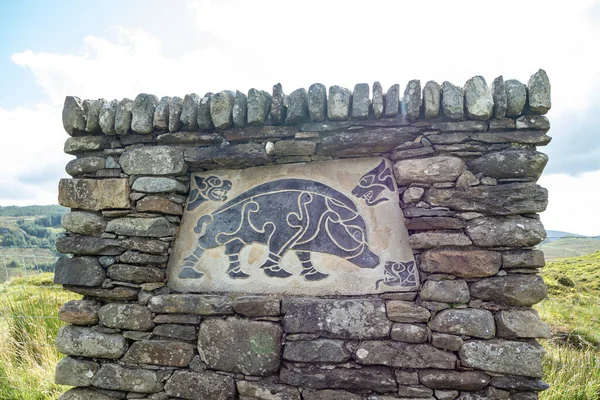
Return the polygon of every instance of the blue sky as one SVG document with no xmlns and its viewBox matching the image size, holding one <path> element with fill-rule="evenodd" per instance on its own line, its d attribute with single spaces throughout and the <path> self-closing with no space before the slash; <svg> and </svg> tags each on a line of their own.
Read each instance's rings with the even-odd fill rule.
<svg viewBox="0 0 600 400">
<path fill-rule="evenodd" d="M 600 123 L 600 50 L 600 1 L 559 2 L 507 0 L 500 4 L 471 0 L 448 1 L 340 0 L 323 1 L 315 0 L 174 0 L 40 1 L 0 1 L 0 171 L 0 205 L 56 203 L 56 183 L 70 157 L 61 153 L 66 136 L 61 125 L 60 113 L 65 95 L 75 95 L 85 98 L 132 98 L 141 91 L 170 96 L 228 89 L 246 91 L 252 87 L 268 90 L 279 81 L 287 93 L 315 82 L 353 87 L 355 83 L 380 81 L 385 88 L 399 82 L 402 91 L 409 79 L 448 81 L 461 85 L 473 75 L 483 75 L 489 83 L 498 75 L 524 82 L 539 68 L 545 68 L 552 82 L 553 107 L 550 113 L 552 143 L 541 150 L 549 154 L 550 161 L 540 183 L 550 190 L 550 207 L 541 217 L 548 228 L 596 235 L 600 233 L 600 188 L 600 135 L 597 130 Z"/>
</svg>

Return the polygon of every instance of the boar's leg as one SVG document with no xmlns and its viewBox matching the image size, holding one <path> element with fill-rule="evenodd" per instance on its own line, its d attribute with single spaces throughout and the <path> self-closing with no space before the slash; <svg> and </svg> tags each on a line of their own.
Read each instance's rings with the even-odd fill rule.
<svg viewBox="0 0 600 400">
<path fill-rule="evenodd" d="M 199 246 L 197 246 L 193 253 L 188 256 L 184 259 L 185 261 L 183 268 L 179 275 L 179 279 L 197 279 L 202 278 L 205 274 L 198 271 L 194 268 L 204 252 L 204 249 Z"/>
<path fill-rule="evenodd" d="M 306 280 L 311 281 L 318 281 L 326 278 L 330 275 L 319 272 L 313 265 L 311 259 L 311 253 L 302 251 L 296 251 L 296 254 L 302 264 L 303 269 L 300 274 L 303 275 Z"/>
<path fill-rule="evenodd" d="M 225 254 L 229 256 L 229 267 L 227 272 L 231 278 L 236 279 L 242 279 L 250 277 L 240 269 L 239 253 L 246 244 L 241 240 L 236 238 L 225 245 Z"/>
<path fill-rule="evenodd" d="M 260 268 L 264 270 L 264 273 L 268 276 L 272 277 L 285 278 L 290 277 L 292 274 L 286 271 L 279 266 L 280 256 L 271 252 L 270 252 L 267 260 Z"/>
</svg>

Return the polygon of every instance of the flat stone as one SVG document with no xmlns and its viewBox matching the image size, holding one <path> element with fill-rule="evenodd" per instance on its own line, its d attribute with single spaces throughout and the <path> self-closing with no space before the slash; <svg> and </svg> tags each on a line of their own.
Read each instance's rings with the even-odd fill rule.
<svg viewBox="0 0 600 400">
<path fill-rule="evenodd" d="M 459 391 L 457 390 L 434 390 L 435 398 L 438 400 L 452 400 L 456 399 L 459 395 Z"/>
<path fill-rule="evenodd" d="M 418 218 L 409 218 L 405 219 L 405 226 L 410 230 L 433 230 L 456 229 L 463 229 L 466 225 L 462 219 L 447 217 L 420 217 Z"/>
<path fill-rule="evenodd" d="M 498 312 L 495 317 L 498 330 L 498 336 L 511 339 L 526 338 L 551 338 L 551 333 L 549 327 L 545 323 L 541 321 L 536 310 L 532 309 L 512 309 L 510 310 L 503 310 Z"/>
<path fill-rule="evenodd" d="M 423 109 L 425 118 L 428 119 L 437 118 L 439 114 L 440 110 L 441 96 L 441 86 L 437 82 L 433 81 L 428 81 L 425 85 L 423 92 Z"/>
<path fill-rule="evenodd" d="M 196 120 L 198 129 L 203 130 L 210 130 L 215 127 L 212 119 L 211 112 L 211 105 L 212 99 L 214 95 L 212 92 L 207 92 L 199 101 L 197 109 L 197 116 Z"/>
<path fill-rule="evenodd" d="M 94 236 L 100 236 L 104 231 L 107 221 L 103 219 L 101 215 L 94 213 L 78 211 L 73 211 L 62 216 L 61 220 L 61 224 L 67 231 L 83 235 Z"/>
<path fill-rule="evenodd" d="M 97 363 L 92 361 L 79 359 L 72 357 L 65 357 L 57 363 L 55 370 L 54 382 L 59 385 L 78 386 L 84 387 L 91 386 L 93 377 L 98 371 L 101 366 Z"/>
<path fill-rule="evenodd" d="M 85 113 L 81 99 L 75 96 L 66 96 L 65 101 L 63 106 L 62 117 L 63 126 L 66 132 L 70 135 L 80 132 L 85 131 L 86 123 Z"/>
<path fill-rule="evenodd" d="M 297 124 L 301 123 L 307 120 L 309 116 L 308 103 L 308 96 L 307 91 L 303 88 L 294 91 L 288 96 L 289 104 L 287 112 L 286 120 L 286 124 L 290 125 Z"/>
<path fill-rule="evenodd" d="M 257 143 L 245 143 L 247 144 L 232 145 L 221 147 L 190 148 L 184 151 L 184 159 L 194 166 L 207 168 L 210 167 L 214 168 L 223 167 L 245 167 L 263 164 L 271 162 L 272 158 L 265 153 L 264 145 Z"/>
<path fill-rule="evenodd" d="M 172 215 L 183 215 L 183 205 L 175 203 L 162 196 L 147 196 L 139 200 L 136 204 L 136 208 L 138 212 L 155 212 Z"/>
<path fill-rule="evenodd" d="M 156 106 L 153 117 L 153 129 L 164 132 L 168 131 L 169 125 L 169 109 L 172 99 L 171 97 L 165 96 L 160 99 L 160 100 Z"/>
<path fill-rule="evenodd" d="M 311 155 L 315 154 L 316 146 L 316 142 L 311 141 L 297 140 L 283 140 L 276 142 L 272 152 L 273 155 L 281 156 L 300 155 Z"/>
<path fill-rule="evenodd" d="M 360 83 L 355 85 L 353 93 L 352 102 L 352 111 L 351 115 L 353 119 L 363 120 L 368 118 L 369 113 L 370 103 L 369 93 L 370 91 L 368 83 Z"/>
<path fill-rule="evenodd" d="M 528 100 L 530 113 L 538 114 L 545 114 L 551 107 L 551 86 L 546 73 L 542 68 L 530 77 L 527 87 Z"/>
<path fill-rule="evenodd" d="M 284 98 L 285 96 L 283 92 L 282 86 L 279 82 L 273 86 L 272 92 L 271 107 L 268 120 L 273 125 L 281 125 L 285 121 L 286 113 L 286 108 L 284 104 Z"/>
<path fill-rule="evenodd" d="M 222 144 L 223 138 L 220 134 L 216 133 L 190 132 L 173 132 L 159 135 L 156 141 L 160 144 L 185 144 L 204 145 L 202 146 Z"/>
<path fill-rule="evenodd" d="M 506 218 L 496 217 L 484 217 L 471 220 L 467 223 L 466 232 L 469 237 L 476 245 L 484 247 L 527 247 L 534 246 L 539 243 L 546 237 L 546 232 L 540 220 L 521 217 Z"/>
<path fill-rule="evenodd" d="M 424 283 L 420 294 L 422 299 L 428 301 L 432 301 L 448 303 L 467 303 L 470 299 L 469 289 L 467 283 L 463 280 L 443 280 L 437 281 L 429 280 Z"/>
<path fill-rule="evenodd" d="M 324 389 L 326 390 L 319 390 L 315 391 L 309 390 L 303 390 L 302 395 L 304 400 L 362 400 L 362 397 L 359 395 L 345 391 L 343 391 Z"/>
<path fill-rule="evenodd" d="M 410 187 L 403 193 L 402 198 L 404 203 L 418 203 L 421 199 L 424 193 L 424 188 L 418 187 Z"/>
<path fill-rule="evenodd" d="M 233 303 L 233 308 L 236 313 L 249 317 L 272 316 L 276 316 L 280 315 L 280 299 L 266 296 L 242 296 L 240 297 L 236 297 Z"/>
<path fill-rule="evenodd" d="M 400 127 L 398 128 L 373 128 L 365 131 L 361 130 L 355 131 L 345 131 L 326 136 L 321 139 L 321 143 L 317 147 L 317 154 L 322 155 L 347 156 L 359 155 L 370 156 L 374 153 L 383 153 L 391 151 L 401 144 L 415 139 L 418 135 L 418 128 L 412 127 Z"/>
<path fill-rule="evenodd" d="M 530 306 L 539 302 L 547 297 L 548 289 L 542 278 L 537 275 L 512 274 L 506 276 L 487 278 L 473 283 L 470 287 L 472 296 L 486 301 L 492 301 L 517 306 Z"/>
<path fill-rule="evenodd" d="M 397 368 L 429 368 L 454 369 L 456 364 L 457 359 L 455 355 L 426 344 L 408 344 L 391 341 L 364 341 L 360 345 L 356 352 L 356 361 L 361 364 L 366 365 L 380 365 L 391 366 Z"/>
<path fill-rule="evenodd" d="M 154 322 L 158 324 L 180 324 L 199 325 L 202 318 L 198 315 L 186 314 L 159 314 L 154 318 Z"/>
<path fill-rule="evenodd" d="M 507 103 L 507 96 L 503 76 L 501 75 L 494 80 L 491 87 L 491 90 L 493 98 L 494 107 L 493 114 L 494 118 L 498 119 L 502 119 L 506 117 Z M 492 127 L 490 124 L 490 130 Z"/>
<path fill-rule="evenodd" d="M 184 95 L 180 118 L 181 126 L 184 130 L 190 131 L 194 131 L 198 130 L 198 110 L 200 103 L 201 97 L 194 93 Z"/>
<path fill-rule="evenodd" d="M 252 140 L 257 141 L 263 141 L 269 139 L 292 138 L 298 134 L 298 128 L 290 126 L 263 126 L 259 127 L 246 127 L 238 129 L 230 129 L 224 132 L 225 139 L 231 142 L 248 141 Z"/>
<path fill-rule="evenodd" d="M 460 87 L 456 86 L 449 82 L 445 81 L 442 85 L 442 107 L 443 113 L 446 118 L 453 120 L 460 120 L 464 118 L 463 107 L 464 109 L 464 100 L 463 91 Z"/>
<path fill-rule="evenodd" d="M 125 282 L 129 282 L 138 284 L 154 282 L 162 282 L 164 278 L 164 273 L 160 268 L 149 266 L 139 266 L 124 264 L 113 264 L 108 267 L 107 272 L 108 277 L 114 280 Z"/>
<path fill-rule="evenodd" d="M 428 322 L 430 317 L 430 312 L 426 309 L 410 301 L 394 300 L 386 301 L 386 308 L 387 316 L 391 321 L 398 322 L 412 323 L 415 322 Z"/>
<path fill-rule="evenodd" d="M 116 364 L 104 364 L 93 378 L 93 385 L 100 388 L 112 390 L 117 390 L 138 393 L 156 393 L 161 391 L 164 386 L 163 380 L 168 376 L 166 372 L 160 371 L 155 371 L 138 368 L 126 368 Z"/>
<path fill-rule="evenodd" d="M 233 122 L 234 126 L 238 127 L 242 127 L 246 124 L 247 116 L 247 98 L 245 94 L 239 91 L 236 91 L 235 96 L 234 103 L 232 111 Z"/>
<path fill-rule="evenodd" d="M 95 211 L 114 208 L 129 208 L 131 204 L 129 197 L 130 191 L 127 179 L 104 179 L 100 180 L 84 179 L 61 179 L 59 183 L 59 189 L 58 200 L 60 204 L 66 207 Z"/>
<path fill-rule="evenodd" d="M 409 386 L 399 385 L 398 392 L 398 396 L 402 396 L 402 398 L 417 399 L 438 400 L 433 397 L 433 390 L 426 387 L 422 385 L 414 386 Z M 380 396 L 373 400 L 393 400 L 398 397 Z"/>
<path fill-rule="evenodd" d="M 126 239 L 120 239 L 120 245 L 124 248 L 129 250 L 133 250 L 142 252 L 154 254 L 159 254 L 167 252 L 168 248 L 170 247 L 169 243 L 161 240 L 142 238 L 135 237 L 131 237 Z"/>
<path fill-rule="evenodd" d="M 382 89 L 381 83 L 377 81 L 373 84 L 372 99 L 372 106 L 375 118 L 378 119 L 382 117 L 384 110 L 384 97 Z"/>
<path fill-rule="evenodd" d="M 77 176 L 87 174 L 92 174 L 100 170 L 105 169 L 106 159 L 102 157 L 86 157 L 82 158 L 79 158 L 72 160 L 66 165 L 65 169 L 68 174 L 72 176 Z"/>
<path fill-rule="evenodd" d="M 539 379 L 535 379 L 518 376 L 512 376 L 496 376 L 492 377 L 490 384 L 494 387 L 501 389 L 507 390 L 526 391 L 542 391 L 547 389 L 551 386 Z"/>
<path fill-rule="evenodd" d="M 188 343 L 164 340 L 141 340 L 133 343 L 121 361 L 126 363 L 137 364 L 143 364 L 178 367 L 187 367 L 191 361 L 194 355 L 194 346 Z"/>
<path fill-rule="evenodd" d="M 247 117 L 248 121 L 248 126 L 262 126 L 269 115 L 271 104 L 271 100 L 272 98 L 270 94 L 264 91 L 251 88 L 248 93 L 248 97 L 247 101 L 248 111 Z"/>
<path fill-rule="evenodd" d="M 377 367 L 349 368 L 343 368 L 323 369 L 316 366 L 300 366 L 284 365 L 280 372 L 280 381 L 287 384 L 312 389 L 344 389 L 349 390 L 362 389 L 366 389 L 385 393 L 397 390 L 396 380 L 392 372 L 389 368 L 376 366 Z"/>
<path fill-rule="evenodd" d="M 103 133 L 107 135 L 116 135 L 115 124 L 116 111 L 118 106 L 118 100 L 112 100 L 104 103 L 103 104 L 99 114 L 99 125 Z"/>
<path fill-rule="evenodd" d="M 65 285 L 63 289 L 86 296 L 95 297 L 100 299 L 120 301 L 137 300 L 138 298 L 138 290 L 136 289 L 126 287 L 118 286 L 113 289 L 94 288 L 81 286 Z"/>
<path fill-rule="evenodd" d="M 510 118 L 504 118 L 500 119 L 494 119 L 489 122 L 489 131 L 493 132 L 498 131 L 500 132 L 508 130 L 515 130 L 516 128 L 515 120 Z"/>
<path fill-rule="evenodd" d="M 426 249 L 443 246 L 469 246 L 473 243 L 470 238 L 462 233 L 455 232 L 433 231 L 415 233 L 409 236 L 409 243 L 412 249 Z"/>
<path fill-rule="evenodd" d="M 155 95 L 142 93 L 137 95 L 133 103 L 131 129 L 135 132 L 143 134 L 151 133 L 153 131 L 154 123 L 154 116 L 155 110 L 159 102 L 158 98 Z"/>
<path fill-rule="evenodd" d="M 117 218 L 108 222 L 106 229 L 106 231 L 120 235 L 130 236 L 153 237 L 158 237 L 173 236 L 176 232 L 176 228 L 164 217 L 157 217 L 155 218 Z"/>
<path fill-rule="evenodd" d="M 318 339 L 316 340 L 286 342 L 283 353 L 283 359 L 295 362 L 308 362 L 312 363 L 323 362 L 343 362 L 348 361 L 351 357 L 351 353 L 345 346 L 345 342 L 341 340 L 325 339 Z"/>
<path fill-rule="evenodd" d="M 550 124 L 548 118 L 542 115 L 525 115 L 527 116 L 522 116 L 516 119 L 515 126 L 517 130 L 540 130 L 546 133 L 550 128 Z"/>
<path fill-rule="evenodd" d="M 489 88 L 484 78 L 480 76 L 475 76 L 467 81 L 464 87 L 465 99 L 465 108 L 467 116 L 469 119 L 486 121 L 491 118 L 494 108 L 494 102 L 492 92 Z"/>
<path fill-rule="evenodd" d="M 463 171 L 465 165 L 463 160 L 457 157 L 439 156 L 422 159 L 410 159 L 398 161 L 394 166 L 394 174 L 399 185 L 408 185 L 411 183 L 429 183 L 455 181 Z"/>
<path fill-rule="evenodd" d="M 419 371 L 419 379 L 422 384 L 430 388 L 437 389 L 453 389 L 473 391 L 485 388 L 490 383 L 490 377 L 485 373 L 478 371 L 462 371 L 430 370 Z"/>
<path fill-rule="evenodd" d="M 495 275 L 499 270 L 502 265 L 502 257 L 500 253 L 482 250 L 451 250 L 433 249 L 422 254 L 420 267 L 424 272 L 450 274 L 462 278 L 481 278 Z"/>
<path fill-rule="evenodd" d="M 132 190 L 144 193 L 187 193 L 188 190 L 186 185 L 179 181 L 171 178 L 161 177 L 141 177 L 136 179 L 132 186 Z"/>
<path fill-rule="evenodd" d="M 181 115 L 183 108 L 183 99 L 177 96 L 172 98 L 169 107 L 169 119 L 168 128 L 169 132 L 174 132 L 178 131 L 181 127 Z"/>
<path fill-rule="evenodd" d="M 517 268 L 541 268 L 545 266 L 544 252 L 540 250 L 513 250 L 515 251 L 503 252 L 502 255 L 502 266 L 504 269 Z"/>
<path fill-rule="evenodd" d="M 151 147 L 142 147 L 127 151 L 119 158 L 119 163 L 126 174 L 133 175 L 178 175 L 183 173 L 188 169 L 183 159 L 183 152 L 179 149 L 168 146 L 153 146 Z"/>
<path fill-rule="evenodd" d="M 394 161 L 405 159 L 422 157 L 435 154 L 435 150 L 431 147 L 422 147 L 420 148 L 404 150 L 395 150 L 391 158 Z"/>
<path fill-rule="evenodd" d="M 98 315 L 99 315 L 100 323 L 106 327 L 125 330 L 146 331 L 151 330 L 154 326 L 152 319 L 152 315 L 148 307 L 137 304 L 125 304 L 114 303 L 110 304 L 107 304 L 100 308 Z"/>
<path fill-rule="evenodd" d="M 300 392 L 297 388 L 289 386 L 264 382 L 242 381 L 237 382 L 238 395 L 253 399 L 266 400 L 301 400 Z"/>
<path fill-rule="evenodd" d="M 344 121 L 348 119 L 350 114 L 350 109 L 352 97 L 352 92 L 345 88 L 333 85 L 329 87 L 329 93 L 327 101 L 327 107 L 328 119 L 332 121 Z"/>
<path fill-rule="evenodd" d="M 491 312 L 486 310 L 466 308 L 467 309 L 450 309 L 444 310 L 438 313 L 429 324 L 430 328 L 437 332 L 459 335 L 463 335 L 486 339 L 490 339 L 494 337 L 496 332 L 494 318 Z"/>
<path fill-rule="evenodd" d="M 172 376 L 167 382 L 165 386 L 165 391 L 168 396 L 190 400 L 198 399 L 231 400 L 236 399 L 236 387 L 234 379 L 228 376 L 208 371 L 199 373 L 190 371 L 175 371 Z"/>
<path fill-rule="evenodd" d="M 83 100 L 83 106 L 86 123 L 85 131 L 89 133 L 100 133 L 101 131 L 99 120 L 100 112 L 102 108 L 106 101 L 103 98 L 98 100 Z"/>
<path fill-rule="evenodd" d="M 391 324 L 388 320 L 384 303 L 378 300 L 298 300 L 291 302 L 283 321 L 283 328 L 286 333 L 319 333 L 326 337 L 353 339 L 361 339 L 387 337 Z"/>
<path fill-rule="evenodd" d="M 103 333 L 87 327 L 68 325 L 60 328 L 57 334 L 56 341 L 56 347 L 61 353 L 73 356 L 114 359 L 120 358 L 127 351 L 127 342 L 124 337 L 118 334 L 111 334 Z"/>
<path fill-rule="evenodd" d="M 106 274 L 104 269 L 95 257 L 74 257 L 76 258 L 60 257 L 56 263 L 55 269 L 54 280 L 54 284 L 65 284 L 85 286 L 100 286 L 106 277 Z"/>
<path fill-rule="evenodd" d="M 408 324 L 400 323 L 394 323 L 389 337 L 393 340 L 399 341 L 407 343 L 424 343 L 427 341 L 429 333 L 427 328 L 423 326 L 419 325 Z"/>
<path fill-rule="evenodd" d="M 66 254 L 91 255 L 118 255 L 122 253 L 123 249 L 119 247 L 119 241 L 112 239 L 107 239 L 89 236 L 71 235 L 57 238 L 56 243 L 57 251 Z"/>
<path fill-rule="evenodd" d="M 72 388 L 60 396 L 58 400 L 114 400 L 115 397 L 103 394 L 93 389 L 79 388 Z"/>
<path fill-rule="evenodd" d="M 523 111 L 527 98 L 527 93 L 526 86 L 517 80 L 512 79 L 505 81 L 505 89 L 507 98 L 507 102 L 506 117 L 518 117 Z"/>
<path fill-rule="evenodd" d="M 463 343 L 463 339 L 459 336 L 444 333 L 432 332 L 431 337 L 431 344 L 435 347 L 451 351 L 458 351 L 462 347 Z"/>
<path fill-rule="evenodd" d="M 469 341 L 465 342 L 459 353 L 460 360 L 463 366 L 494 372 L 506 374 L 538 378 L 543 376 L 542 363 L 542 358 L 545 352 L 543 348 L 537 343 L 511 341 L 505 340 L 490 340 L 488 341 Z"/>
<path fill-rule="evenodd" d="M 235 93 L 228 91 L 223 91 L 213 95 L 210 101 L 210 109 L 212 122 L 216 129 L 226 129 L 233 126 L 233 110 L 235 99 Z"/>
<path fill-rule="evenodd" d="M 91 300 L 70 300 L 61 307 L 58 313 L 58 316 L 61 321 L 76 325 L 93 325 L 97 324 L 99 320 L 98 313 L 100 306 L 98 302 Z"/>
<path fill-rule="evenodd" d="M 401 385 L 419 385 L 419 379 L 417 371 L 403 370 L 396 369 L 394 372 L 396 377 L 397 382 Z"/>
<path fill-rule="evenodd" d="M 101 150 L 109 146 L 109 138 L 102 136 L 82 136 L 78 137 L 71 137 L 66 140 L 64 147 L 64 153 L 75 155 L 81 153 L 99 150 Z"/>
<path fill-rule="evenodd" d="M 198 339 L 198 350 L 202 361 L 206 363 L 209 368 L 224 371 L 242 373 L 246 375 L 267 376 L 277 372 L 279 368 L 282 349 L 281 341 L 283 332 L 279 324 L 261 321 L 252 321 L 235 318 L 229 318 L 225 320 L 218 318 L 211 318 L 206 320 L 201 324 Z"/>
<path fill-rule="evenodd" d="M 466 132 L 481 132 L 487 130 L 487 125 L 485 122 L 477 121 L 452 121 L 448 122 L 436 122 L 431 125 L 431 128 L 445 133 L 460 132 L 456 135 L 437 135 L 429 136 L 430 140 L 435 144 L 459 142 L 467 139 L 470 137 Z M 445 139 L 451 139 L 449 140 L 444 140 Z"/>
<path fill-rule="evenodd" d="M 385 95 L 384 104 L 384 108 L 383 117 L 389 118 L 398 115 L 399 111 L 399 100 L 400 88 L 399 84 L 393 84 L 388 90 Z"/>
<path fill-rule="evenodd" d="M 161 313 L 178 313 L 185 314 L 208 315 L 233 314 L 232 302 L 229 297 L 217 295 L 171 294 L 151 297 L 149 307 L 152 312 Z"/>
<path fill-rule="evenodd" d="M 129 133 L 131 129 L 132 116 L 133 104 L 133 100 L 125 98 L 118 102 L 115 114 L 115 130 L 118 135 L 125 135 Z"/>
<path fill-rule="evenodd" d="M 163 324 L 155 327 L 153 331 L 153 335 L 177 340 L 194 341 L 197 339 L 196 328 L 193 326 L 187 325 L 167 324 Z"/>
<path fill-rule="evenodd" d="M 405 217 L 408 218 L 431 217 L 453 217 L 456 213 L 452 211 L 447 210 L 443 208 L 430 209 L 417 207 L 405 207 L 403 211 Z"/>
</svg>

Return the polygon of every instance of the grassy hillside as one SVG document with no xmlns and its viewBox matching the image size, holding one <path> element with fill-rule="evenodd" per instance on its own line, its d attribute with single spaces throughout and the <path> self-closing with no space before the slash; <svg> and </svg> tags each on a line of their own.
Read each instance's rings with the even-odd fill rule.
<svg viewBox="0 0 600 400">
<path fill-rule="evenodd" d="M 600 251 L 600 238 L 577 237 L 567 236 L 562 238 L 553 240 L 546 240 L 537 247 L 544 252 L 546 260 L 552 260 L 560 258 L 575 257 Z"/>
</svg>

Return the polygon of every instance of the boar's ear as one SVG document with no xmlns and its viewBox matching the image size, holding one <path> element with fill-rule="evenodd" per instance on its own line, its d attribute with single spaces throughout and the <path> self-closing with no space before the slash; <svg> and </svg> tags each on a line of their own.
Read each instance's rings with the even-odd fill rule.
<svg viewBox="0 0 600 400">
<path fill-rule="evenodd" d="M 206 189 L 206 186 L 204 182 L 204 178 L 202 177 L 196 176 L 195 178 L 195 182 L 197 186 L 200 190 Z"/>
<path fill-rule="evenodd" d="M 392 175 L 390 168 L 385 165 L 385 161 L 382 161 L 378 168 L 379 172 L 378 179 L 381 183 L 382 181 L 388 189 L 393 192 L 394 190 Z"/>
</svg>

